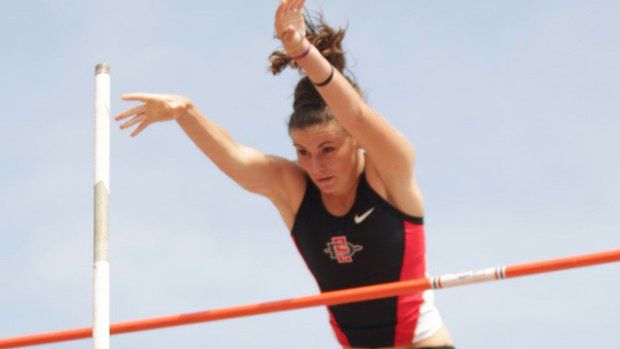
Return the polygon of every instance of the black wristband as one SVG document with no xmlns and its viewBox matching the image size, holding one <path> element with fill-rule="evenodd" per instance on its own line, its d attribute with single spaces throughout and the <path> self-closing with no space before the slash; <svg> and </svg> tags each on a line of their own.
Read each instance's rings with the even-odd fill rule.
<svg viewBox="0 0 620 349">
<path fill-rule="evenodd" d="M 322 87 L 330 83 L 334 75 L 334 69 L 333 65 L 330 65 L 331 69 L 330 75 L 329 75 L 325 81 L 318 83 L 312 83 L 317 87 Z"/>
</svg>

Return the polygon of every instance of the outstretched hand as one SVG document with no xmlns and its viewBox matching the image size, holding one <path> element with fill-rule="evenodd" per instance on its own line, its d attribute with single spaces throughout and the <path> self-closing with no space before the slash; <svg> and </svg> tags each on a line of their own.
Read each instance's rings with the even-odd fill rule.
<svg viewBox="0 0 620 349">
<path fill-rule="evenodd" d="M 175 95 L 140 93 L 124 94 L 122 99 L 128 101 L 139 101 L 145 103 L 129 109 L 114 117 L 118 121 L 133 116 L 130 120 L 121 125 L 120 128 L 124 129 L 136 124 L 140 123 L 136 129 L 131 134 L 132 137 L 137 135 L 150 125 L 154 123 L 176 119 L 184 113 L 191 105 L 191 100 L 187 97 Z"/>
<path fill-rule="evenodd" d="M 297 55 L 301 49 L 303 52 L 303 44 L 306 34 L 306 27 L 302 11 L 304 3 L 304 0 L 282 0 L 276 12 L 275 21 L 275 28 L 277 36 L 281 40 L 286 51 L 291 55 Z"/>
</svg>

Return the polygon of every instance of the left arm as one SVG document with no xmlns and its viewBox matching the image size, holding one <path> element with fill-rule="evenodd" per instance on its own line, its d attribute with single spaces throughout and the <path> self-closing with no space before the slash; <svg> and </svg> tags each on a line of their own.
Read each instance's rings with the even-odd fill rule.
<svg viewBox="0 0 620 349">
<path fill-rule="evenodd" d="M 340 124 L 351 134 L 372 158 L 379 160 L 375 162 L 378 171 L 384 180 L 394 179 L 399 180 L 409 180 L 413 175 L 413 168 L 415 160 L 415 152 L 409 140 L 376 111 L 368 105 L 343 75 L 335 69 L 332 81 L 325 86 L 316 88 Z M 324 81 L 330 73 L 330 63 L 320 53 L 316 48 L 312 47 L 309 55 L 298 63 L 307 73 L 312 82 Z"/>
<path fill-rule="evenodd" d="M 381 161 L 375 161 L 377 170 L 384 181 L 393 183 L 412 180 L 413 176 L 413 168 L 415 160 L 415 152 L 409 140 L 377 112 L 368 105 L 354 88 L 338 70 L 334 69 L 334 74 L 332 79 L 326 86 L 316 88 L 340 124 L 352 135 L 371 157 Z M 293 57 L 297 56 L 306 50 L 310 44 L 300 33 L 305 33 L 305 26 L 301 12 L 304 0 L 284 0 L 280 5 L 276 14 L 276 28 L 287 52 Z M 325 81 L 331 73 L 332 67 L 329 61 L 312 45 L 307 55 L 296 62 L 306 73 L 310 80 L 316 83 Z"/>
</svg>

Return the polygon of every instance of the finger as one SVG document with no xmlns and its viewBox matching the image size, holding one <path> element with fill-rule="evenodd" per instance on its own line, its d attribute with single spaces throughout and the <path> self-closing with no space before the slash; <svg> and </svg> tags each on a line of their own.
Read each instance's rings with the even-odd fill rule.
<svg viewBox="0 0 620 349">
<path fill-rule="evenodd" d="M 276 13 L 281 13 L 284 9 L 286 5 L 286 0 L 282 0 L 278 6 Z"/>
<path fill-rule="evenodd" d="M 290 11 L 292 6 L 291 7 L 292 3 L 292 0 L 283 0 L 284 4 L 285 4 L 285 8 L 284 9 L 285 13 Z"/>
<path fill-rule="evenodd" d="M 303 6 L 304 1 L 302 0 L 294 0 L 292 7 L 296 10 L 300 10 Z"/>
<path fill-rule="evenodd" d="M 138 115 L 129 121 L 125 123 L 120 126 L 120 129 L 124 129 L 133 125 L 146 119 L 146 115 L 144 114 L 140 114 Z"/>
<path fill-rule="evenodd" d="M 131 134 L 132 137 L 134 137 L 144 130 L 145 128 L 151 124 L 152 123 L 148 120 L 144 120 Z"/>
<path fill-rule="evenodd" d="M 122 97 L 123 100 L 128 101 L 145 101 L 143 102 L 154 100 L 159 98 L 159 95 L 155 94 L 147 93 L 130 93 L 128 94 L 124 94 Z"/>
<path fill-rule="evenodd" d="M 289 21 L 284 17 L 282 17 L 276 25 L 276 30 L 278 37 L 280 40 L 284 40 L 286 38 L 288 27 L 287 22 Z"/>
<path fill-rule="evenodd" d="M 276 24 L 276 31 L 279 37 L 280 35 L 282 30 L 277 26 L 281 26 L 284 20 L 284 15 L 285 1 L 282 1 L 278 7 L 277 11 L 276 12 L 276 21 L 275 26 Z"/>
<path fill-rule="evenodd" d="M 144 112 L 145 110 L 145 105 L 141 105 L 134 107 L 127 110 L 116 116 L 115 119 L 117 121 L 121 120 L 135 114 L 139 114 Z"/>
</svg>

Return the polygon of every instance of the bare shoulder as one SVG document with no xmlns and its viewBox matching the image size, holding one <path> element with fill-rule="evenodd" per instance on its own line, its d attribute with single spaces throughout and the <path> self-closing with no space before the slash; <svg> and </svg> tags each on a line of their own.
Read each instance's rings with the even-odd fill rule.
<svg viewBox="0 0 620 349">
<path fill-rule="evenodd" d="M 273 178 L 276 182 L 271 193 L 267 196 L 277 208 L 285 223 L 290 230 L 293 224 L 295 216 L 304 197 L 306 186 L 306 176 L 304 170 L 298 165 L 296 161 L 292 161 L 281 157 L 269 155 L 277 170 L 277 178 Z"/>
<path fill-rule="evenodd" d="M 376 166 L 376 160 L 367 154 L 365 156 L 365 167 L 366 177 L 371 188 L 384 199 L 397 209 L 406 214 L 413 216 L 420 217 L 424 217 L 424 203 L 422 194 L 414 177 L 409 178 L 404 180 L 399 178 L 382 177 Z"/>
<path fill-rule="evenodd" d="M 293 161 L 283 158 L 278 158 L 279 165 L 280 181 L 281 179 L 282 196 L 286 198 L 289 203 L 289 205 L 296 212 L 303 198 L 305 192 L 306 180 L 306 176 L 304 170 L 298 165 L 297 161 Z"/>
</svg>

